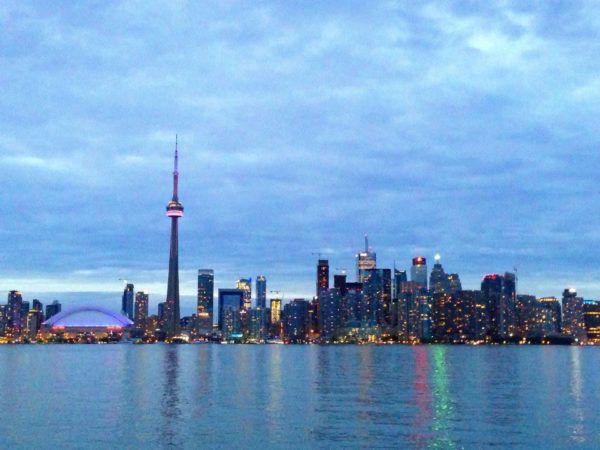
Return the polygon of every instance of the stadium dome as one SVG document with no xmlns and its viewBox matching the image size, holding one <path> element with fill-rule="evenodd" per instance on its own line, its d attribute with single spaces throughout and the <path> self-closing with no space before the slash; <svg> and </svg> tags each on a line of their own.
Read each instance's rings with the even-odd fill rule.
<svg viewBox="0 0 600 450">
<path fill-rule="evenodd" d="M 58 328 L 70 329 L 81 328 L 105 329 L 120 328 L 125 328 L 134 324 L 129 318 L 102 307 L 94 306 L 82 306 L 63 311 L 51 317 L 42 324 L 46 327 L 55 329 Z"/>
</svg>

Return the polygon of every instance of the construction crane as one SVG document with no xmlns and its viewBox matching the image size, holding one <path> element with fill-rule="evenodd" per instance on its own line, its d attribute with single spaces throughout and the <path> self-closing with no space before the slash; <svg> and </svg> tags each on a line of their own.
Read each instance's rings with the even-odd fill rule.
<svg viewBox="0 0 600 450">
<path fill-rule="evenodd" d="M 339 272 L 341 272 L 342 275 L 346 275 L 347 273 L 347 269 L 345 268 L 336 268 L 335 270 Z"/>
<path fill-rule="evenodd" d="M 311 252 L 311 255 L 316 256 L 314 255 L 318 256 L 318 259 L 321 259 L 321 255 L 324 253 L 318 252 Z"/>
<path fill-rule="evenodd" d="M 274 298 L 277 298 L 281 300 L 283 300 L 283 292 L 282 292 L 278 290 L 271 290 L 269 291 L 271 294 L 275 294 L 276 297 Z"/>
</svg>

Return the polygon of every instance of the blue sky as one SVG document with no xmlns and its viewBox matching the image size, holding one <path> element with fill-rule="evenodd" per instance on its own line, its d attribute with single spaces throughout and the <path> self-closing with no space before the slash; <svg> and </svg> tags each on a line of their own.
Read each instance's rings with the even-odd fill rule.
<svg viewBox="0 0 600 450">
<path fill-rule="evenodd" d="M 0 289 L 22 289 L 27 299 L 29 293 L 98 291 L 115 292 L 117 306 L 122 277 L 133 281 L 138 289 L 150 290 L 153 305 L 166 294 L 169 224 L 163 210 L 170 196 L 174 134 L 180 136 L 180 198 L 187 211 L 180 224 L 181 291 L 193 296 L 198 268 L 215 268 L 217 287 L 231 287 L 237 278 L 266 274 L 269 288 L 280 290 L 288 297 L 313 295 L 316 252 L 323 252 L 334 267 L 346 268 L 354 275 L 354 257 L 367 231 L 381 267 L 408 267 L 412 255 L 441 253 L 445 270 L 460 273 L 465 288 L 477 288 L 483 274 L 519 268 L 520 292 L 558 296 L 566 286 L 576 286 L 585 297 L 599 297 L 599 174 L 600 15 L 594 2 L 404 2 L 400 1 L 290 2 L 33 2 L 7 1 L 0 3 L 0 214 Z"/>
</svg>

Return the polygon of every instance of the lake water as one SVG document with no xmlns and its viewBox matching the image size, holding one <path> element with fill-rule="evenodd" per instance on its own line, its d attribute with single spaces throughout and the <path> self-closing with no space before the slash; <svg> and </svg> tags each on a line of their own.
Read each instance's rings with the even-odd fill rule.
<svg viewBox="0 0 600 450">
<path fill-rule="evenodd" d="M 420 448 L 542 448 L 600 448 L 600 349 L 589 347 L 511 346 L 407 346 L 143 345 L 62 345 L 0 346 L 0 448 Z"/>
</svg>

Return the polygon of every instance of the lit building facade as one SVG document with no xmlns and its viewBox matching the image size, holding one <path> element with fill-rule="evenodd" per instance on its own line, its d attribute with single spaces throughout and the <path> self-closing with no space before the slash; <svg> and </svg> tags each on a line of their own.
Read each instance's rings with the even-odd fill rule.
<svg viewBox="0 0 600 450">
<path fill-rule="evenodd" d="M 585 300 L 583 304 L 585 329 L 588 341 L 590 342 L 599 343 L 600 341 L 600 301 L 589 300 Z"/>
<path fill-rule="evenodd" d="M 357 270 L 357 282 L 362 283 L 365 281 L 368 276 L 368 271 L 376 268 L 376 253 L 371 251 L 368 244 L 368 238 L 365 234 L 365 248 L 363 252 L 359 252 L 356 256 Z"/>
<path fill-rule="evenodd" d="M 577 296 L 576 289 L 571 288 L 563 290 L 562 305 L 563 312 L 562 323 L 562 330 L 564 334 L 572 337 L 578 342 L 585 342 L 587 335 L 585 325 L 583 302 L 583 298 Z"/>
<path fill-rule="evenodd" d="M 211 269 L 200 269 L 198 272 L 197 297 L 197 322 L 196 326 L 197 330 L 200 334 L 206 334 L 212 331 L 214 317 L 213 313 L 214 293 L 214 271 Z"/>
<path fill-rule="evenodd" d="M 242 290 L 244 294 L 243 299 L 243 309 L 250 310 L 252 306 L 252 279 L 250 278 L 246 279 L 242 278 L 237 280 L 236 285 L 236 289 Z"/>
<path fill-rule="evenodd" d="M 428 272 L 427 267 L 426 258 L 421 256 L 417 256 L 412 259 L 411 274 L 411 281 L 416 284 L 416 288 L 422 290 L 427 290 L 428 286 L 427 282 Z"/>
</svg>

